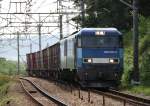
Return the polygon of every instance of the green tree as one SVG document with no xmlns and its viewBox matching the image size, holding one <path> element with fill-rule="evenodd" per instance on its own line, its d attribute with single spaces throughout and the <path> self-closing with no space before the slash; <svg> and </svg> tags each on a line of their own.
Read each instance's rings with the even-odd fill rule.
<svg viewBox="0 0 150 106">
<path fill-rule="evenodd" d="M 85 0 L 86 10 L 86 14 L 84 26 L 87 27 L 115 27 L 119 29 L 129 29 L 131 26 L 132 17 L 130 13 L 130 9 L 119 1 L 120 0 Z M 80 0 L 73 0 L 77 6 L 79 6 Z M 77 21 L 80 23 L 81 19 L 80 17 L 77 17 L 73 19 Z"/>
<path fill-rule="evenodd" d="M 86 15 L 84 25 L 86 27 L 115 27 L 122 30 L 127 30 L 131 28 L 132 26 L 132 9 L 120 2 L 120 0 L 83 0 L 85 1 L 86 9 Z M 149 17 L 150 15 L 150 4 L 149 0 L 139 0 L 139 10 L 140 14 L 146 17 Z M 79 23 L 80 25 L 81 23 L 81 17 L 79 16 L 72 19 L 74 20 L 74 21 Z M 77 5 L 75 6 L 80 6 L 80 1 L 82 0 L 71 0 Z M 123 0 L 131 4 L 133 0 Z"/>
<path fill-rule="evenodd" d="M 149 17 L 150 15 L 150 1 L 148 0 L 139 0 L 139 8 L 140 14 L 146 17 Z"/>
<path fill-rule="evenodd" d="M 140 50 L 139 48 L 140 52 L 140 69 L 141 81 L 144 82 L 142 83 L 147 85 L 148 84 L 150 85 L 149 83 L 150 79 L 150 38 L 149 34 L 150 30 L 149 27 L 150 29 L 150 18 L 146 18 L 142 16 L 140 16 L 140 29 L 139 27 L 140 31 Z"/>
</svg>

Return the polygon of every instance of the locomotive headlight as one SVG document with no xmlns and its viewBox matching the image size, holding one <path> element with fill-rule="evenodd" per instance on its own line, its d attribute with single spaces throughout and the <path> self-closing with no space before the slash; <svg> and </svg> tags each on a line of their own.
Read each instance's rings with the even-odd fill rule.
<svg viewBox="0 0 150 106">
<path fill-rule="evenodd" d="M 92 59 L 90 58 L 86 58 L 82 61 L 84 61 L 84 63 L 92 63 Z"/>
<path fill-rule="evenodd" d="M 97 31 L 96 30 L 95 35 L 100 36 L 98 35 L 103 36 L 105 35 L 105 32 L 103 31 Z"/>
<path fill-rule="evenodd" d="M 88 63 L 91 63 L 92 61 L 92 59 L 88 59 Z"/>
<path fill-rule="evenodd" d="M 114 63 L 114 59 L 110 59 L 109 61 L 110 63 Z"/>
<path fill-rule="evenodd" d="M 119 59 L 116 58 L 112 59 L 110 57 L 109 62 L 112 63 L 119 63 Z"/>
</svg>

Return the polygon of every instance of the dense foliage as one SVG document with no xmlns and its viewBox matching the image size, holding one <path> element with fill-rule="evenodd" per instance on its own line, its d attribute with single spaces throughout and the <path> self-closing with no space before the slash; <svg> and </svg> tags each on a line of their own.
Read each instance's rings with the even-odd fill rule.
<svg viewBox="0 0 150 106">
<path fill-rule="evenodd" d="M 140 65 L 139 63 L 140 73 L 140 77 L 142 84 L 150 85 L 149 83 L 150 79 L 150 38 L 149 34 L 150 30 L 149 27 L 150 29 L 150 18 L 146 18 L 142 16 L 140 16 L 139 21 L 140 19 L 140 24 L 139 29 L 140 33 L 138 34 L 140 35 L 139 38 L 139 61 Z M 125 51 L 124 58 L 125 62 L 124 60 L 124 70 L 125 68 L 124 72 L 123 79 L 123 83 L 126 87 L 128 85 L 131 78 L 130 73 L 132 72 L 133 66 L 133 57 L 132 38 L 131 34 L 132 35 L 131 31 L 128 32 L 127 31 L 124 37 L 124 47 Z"/>
<path fill-rule="evenodd" d="M 124 56 L 124 74 L 122 80 L 124 86 L 128 86 L 129 83 L 131 78 L 130 74 L 132 73 L 133 67 L 133 54 L 132 35 L 132 9 L 121 3 L 120 0 L 84 0 L 86 9 L 85 10 L 86 13 L 85 18 L 84 27 L 115 27 L 122 31 L 124 35 L 124 47 L 125 51 Z M 139 46 L 139 53 L 140 59 L 139 57 L 140 69 L 140 77 L 142 84 L 144 84 L 148 85 L 148 83 L 150 80 L 150 38 L 149 33 L 150 35 L 150 4 L 149 0 L 139 0 L 139 5 L 138 3 L 139 11 Z M 81 23 L 81 16 L 76 16 L 78 17 L 73 18 L 74 21 L 79 23 L 80 25 Z M 71 0 L 77 5 L 75 6 L 80 6 L 80 1 L 82 0 Z M 125 1 L 131 4 L 132 4 L 132 0 L 123 0 Z"/>
<path fill-rule="evenodd" d="M 141 16 L 140 20 L 141 19 L 140 23 L 141 21 L 140 30 L 140 36 L 141 34 L 140 39 L 140 67 L 141 75 L 140 73 L 141 77 L 141 80 L 144 84 L 149 85 L 150 85 L 149 80 L 150 82 L 150 34 L 149 36 L 150 32 L 150 18 L 146 18 Z"/>
<path fill-rule="evenodd" d="M 86 27 L 109 27 L 107 26 L 115 27 L 119 29 L 130 29 L 132 26 L 132 9 L 127 6 L 124 4 L 119 1 L 121 0 L 84 0 L 86 7 L 85 11 L 86 15 L 84 23 L 85 28 Z M 147 17 L 148 16 L 150 15 L 150 4 L 149 0 L 139 0 L 139 1 L 138 5 L 140 14 Z M 80 6 L 81 4 L 81 0 L 71 0 L 77 5 L 75 6 Z M 81 25 L 81 16 L 77 16 L 79 17 L 75 17 L 73 20 L 80 23 Z M 132 4 L 132 0 L 123 0 L 125 1 L 131 4 Z"/>
<path fill-rule="evenodd" d="M 17 62 L 15 61 L 7 60 L 4 58 L 0 58 L 0 74 L 11 75 L 16 75 L 17 73 Z M 26 65 L 22 64 L 20 66 L 21 71 L 20 69 L 21 74 L 25 74 L 25 66 Z"/>
<path fill-rule="evenodd" d="M 101 26 L 102 27 L 106 27 L 110 26 L 119 28 L 120 29 L 126 28 L 126 29 L 131 27 L 131 19 L 130 12 L 128 12 L 129 10 L 129 8 L 125 8 L 127 7 L 123 4 L 122 4 L 117 0 L 85 0 L 86 8 L 87 6 L 86 11 L 86 16 L 84 24 L 84 26 L 89 27 L 97 27 Z M 78 17 L 77 17 L 73 20 L 79 21 L 81 23 L 78 19 L 80 18 Z M 126 22 L 126 23 L 123 22 L 127 21 Z"/>
<path fill-rule="evenodd" d="M 150 4 L 149 0 L 139 0 L 139 8 L 140 14 L 141 14 L 146 17 L 149 17 L 150 15 Z"/>
<path fill-rule="evenodd" d="M 0 58 L 0 106 L 4 106 L 4 104 L 5 104 L 9 101 L 15 98 L 13 97 L 9 97 L 7 94 L 8 89 L 10 84 L 15 81 L 16 78 L 12 76 L 17 74 L 17 62 L 13 61 L 7 60 L 4 58 Z M 25 74 L 25 68 L 23 64 L 21 64 L 21 74 Z"/>
</svg>

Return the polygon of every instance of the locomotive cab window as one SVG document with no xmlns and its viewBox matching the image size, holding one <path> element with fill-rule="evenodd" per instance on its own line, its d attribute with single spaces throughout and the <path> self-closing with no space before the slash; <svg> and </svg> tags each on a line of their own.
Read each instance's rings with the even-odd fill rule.
<svg viewBox="0 0 150 106">
<path fill-rule="evenodd" d="M 108 36 L 103 37 L 105 36 L 101 37 L 88 36 L 86 37 L 82 37 L 82 47 L 119 47 L 120 46 L 119 37 L 106 37 Z"/>
</svg>

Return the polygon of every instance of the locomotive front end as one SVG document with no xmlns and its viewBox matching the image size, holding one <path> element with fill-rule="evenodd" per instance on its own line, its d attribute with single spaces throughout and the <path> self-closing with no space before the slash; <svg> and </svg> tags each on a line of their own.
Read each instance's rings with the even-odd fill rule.
<svg viewBox="0 0 150 106">
<path fill-rule="evenodd" d="M 117 29 L 113 28 L 96 28 L 92 29 L 88 28 L 87 29 L 83 29 L 77 39 L 77 47 L 78 45 L 77 52 L 77 65 L 78 69 L 77 74 L 80 80 L 80 84 L 84 87 L 111 87 L 116 86 L 119 84 L 123 70 L 123 55 L 122 36 L 120 32 Z"/>
</svg>

